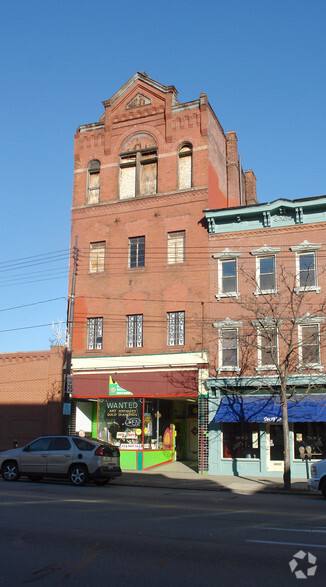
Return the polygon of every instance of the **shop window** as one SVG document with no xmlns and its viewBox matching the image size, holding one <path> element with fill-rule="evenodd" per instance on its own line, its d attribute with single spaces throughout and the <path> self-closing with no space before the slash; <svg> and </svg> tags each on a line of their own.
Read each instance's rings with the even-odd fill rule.
<svg viewBox="0 0 326 587">
<path fill-rule="evenodd" d="M 89 163 L 88 167 L 87 182 L 87 204 L 93 204 L 98 203 L 100 199 L 100 163 L 98 160 L 94 160 Z"/>
<path fill-rule="evenodd" d="M 168 400 L 140 398 L 120 398 L 122 397 L 108 400 L 103 400 L 99 402 L 98 419 L 98 434 L 99 438 L 120 447 L 121 450 L 167 450 L 171 449 L 173 445 L 172 424 L 172 402 Z"/>
<path fill-rule="evenodd" d="M 176 346 L 185 344 L 185 311 L 179 312 L 167 312 L 167 323 L 168 337 L 167 342 L 168 346 Z"/>
<path fill-rule="evenodd" d="M 89 318 L 87 321 L 87 350 L 101 350 L 103 342 L 103 317 L 99 318 Z"/>
<path fill-rule="evenodd" d="M 178 164 L 178 190 L 187 189 L 192 188 L 192 147 L 189 143 L 181 147 L 179 151 Z"/>
<path fill-rule="evenodd" d="M 122 153 L 120 157 L 120 172 L 119 191 L 120 199 L 126 199 L 141 196 L 152 195 L 157 193 L 157 152 L 156 148 L 138 150 L 134 152 Z"/>
<path fill-rule="evenodd" d="M 260 440 L 259 427 L 257 424 L 245 423 L 222 423 L 223 445 L 223 458 L 228 458 L 232 459 L 239 458 L 260 458 Z"/>
<path fill-rule="evenodd" d="M 125 318 L 127 318 L 127 347 L 131 348 L 132 347 L 142 347 L 143 341 L 143 315 L 139 314 L 137 315 L 129 315 Z"/>
<path fill-rule="evenodd" d="M 139 237 L 134 237 L 129 239 L 129 268 L 141 268 L 145 266 L 145 236 L 141 236 Z"/>
<path fill-rule="evenodd" d="M 90 273 L 95 273 L 104 272 L 105 254 L 105 242 L 97 242 L 95 243 L 90 243 L 90 265 L 89 269 Z"/>
<path fill-rule="evenodd" d="M 183 263 L 185 260 L 185 231 L 174 232 L 168 233 L 168 263 L 170 264 Z"/>
<path fill-rule="evenodd" d="M 326 452 L 326 424 L 319 422 L 295 422 L 293 426 L 294 436 L 294 459 L 301 459 L 300 453 L 308 447 L 311 447 L 311 454 L 312 458 L 317 460 L 325 458 Z"/>
</svg>

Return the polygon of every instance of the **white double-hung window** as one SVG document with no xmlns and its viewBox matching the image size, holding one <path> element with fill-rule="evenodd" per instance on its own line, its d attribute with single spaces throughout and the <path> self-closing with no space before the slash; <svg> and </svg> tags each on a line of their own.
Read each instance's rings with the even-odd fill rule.
<svg viewBox="0 0 326 587">
<path fill-rule="evenodd" d="M 296 253 L 296 284 L 295 291 L 296 293 L 308 291 L 314 291 L 319 292 L 321 288 L 318 286 L 317 263 L 317 250 L 321 248 L 322 244 L 315 244 L 305 241 L 299 245 L 290 247 L 292 251 Z"/>
<path fill-rule="evenodd" d="M 265 245 L 259 249 L 251 251 L 251 255 L 256 256 L 256 288 L 254 294 L 257 296 L 263 294 L 273 294 L 277 293 L 276 259 L 276 255 L 282 250 L 280 248 L 272 247 Z"/>
<path fill-rule="evenodd" d="M 242 322 L 238 322 L 227 318 L 225 320 L 213 323 L 213 327 L 218 329 L 218 364 L 216 369 L 218 373 L 225 371 L 230 371 L 239 372 L 239 340 L 238 332 L 242 325 Z"/>
<path fill-rule="evenodd" d="M 218 259 L 218 293 L 214 295 L 218 299 L 225 297 L 234 297 L 239 298 L 238 285 L 238 259 L 241 255 L 241 252 L 232 251 L 228 248 L 220 253 L 213 254 L 213 258 Z"/>
</svg>

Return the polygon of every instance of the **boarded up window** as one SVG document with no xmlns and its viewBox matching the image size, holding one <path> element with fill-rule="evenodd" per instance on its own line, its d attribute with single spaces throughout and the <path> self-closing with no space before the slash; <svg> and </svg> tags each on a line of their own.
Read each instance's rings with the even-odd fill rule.
<svg viewBox="0 0 326 587">
<path fill-rule="evenodd" d="M 142 145 L 140 141 L 133 146 L 138 150 L 130 153 L 128 151 L 120 156 L 120 170 L 119 187 L 120 199 L 124 199 L 147 195 L 151 195 L 157 193 L 157 150 L 150 148 L 141 149 Z"/>
<path fill-rule="evenodd" d="M 178 188 L 183 189 L 192 188 L 192 150 L 190 146 L 186 145 L 181 148 L 179 152 L 178 180 Z"/>
<path fill-rule="evenodd" d="M 89 204 L 98 203 L 100 198 L 100 161 L 94 160 L 89 164 L 88 169 L 88 188 L 87 201 Z"/>
<path fill-rule="evenodd" d="M 148 195 L 155 194 L 157 190 L 156 191 L 157 177 L 157 162 L 142 164 L 141 168 L 140 189 L 140 195 Z"/>
<path fill-rule="evenodd" d="M 100 242 L 96 243 L 90 243 L 90 273 L 104 272 L 105 254 L 105 242 Z"/>
<path fill-rule="evenodd" d="M 181 263 L 185 261 L 185 231 L 176 232 L 168 233 L 168 263 L 171 264 L 177 263 Z"/>
<path fill-rule="evenodd" d="M 124 167 L 120 168 L 120 199 L 125 199 L 135 197 L 136 193 L 136 166 L 132 167 Z"/>
</svg>

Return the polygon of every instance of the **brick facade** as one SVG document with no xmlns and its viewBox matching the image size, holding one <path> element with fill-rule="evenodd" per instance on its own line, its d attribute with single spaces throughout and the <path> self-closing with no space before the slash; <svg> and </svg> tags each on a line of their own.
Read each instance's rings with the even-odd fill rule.
<svg viewBox="0 0 326 587">
<path fill-rule="evenodd" d="M 39 435 L 48 434 L 58 434 L 62 432 L 62 381 L 63 347 L 53 347 L 48 351 L 0 354 L 0 361 L 0 450 L 12 448 L 14 440 L 18 440 L 20 447 Z"/>
</svg>

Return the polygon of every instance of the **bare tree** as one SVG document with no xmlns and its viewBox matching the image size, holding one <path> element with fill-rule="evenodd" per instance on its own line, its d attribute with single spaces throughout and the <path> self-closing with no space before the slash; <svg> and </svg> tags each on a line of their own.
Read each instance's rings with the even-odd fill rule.
<svg viewBox="0 0 326 587">
<path fill-rule="evenodd" d="M 322 366 L 321 351 L 325 344 L 326 325 L 324 324 L 326 301 L 320 297 L 315 286 L 316 278 L 314 274 L 315 267 L 306 262 L 305 271 L 302 270 L 300 275 L 291 275 L 284 265 L 279 267 L 277 281 L 264 288 L 258 283 L 256 274 L 249 274 L 243 270 L 240 272 L 248 290 L 255 292 L 239 298 L 229 297 L 227 309 L 236 320 L 230 320 L 230 325 L 240 318 L 241 326 L 238 330 L 238 341 L 239 355 L 237 359 L 237 378 L 249 375 L 259 375 L 255 393 L 260 389 L 268 390 L 271 394 L 279 394 L 282 411 L 282 417 L 284 452 L 284 471 L 283 476 L 284 488 L 289 489 L 291 485 L 291 478 L 288 407 L 290 402 L 299 401 L 303 393 L 308 394 L 320 387 Z M 301 376 L 304 376 L 304 391 Z M 238 393 L 235 386 L 234 393 Z"/>
</svg>

